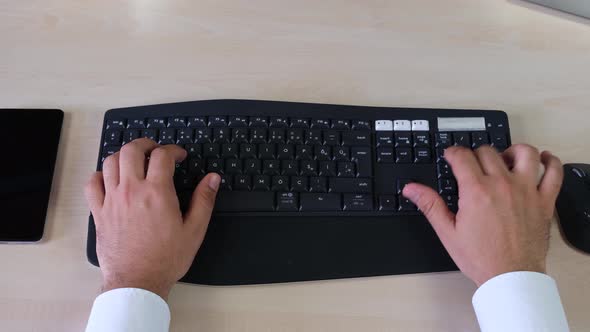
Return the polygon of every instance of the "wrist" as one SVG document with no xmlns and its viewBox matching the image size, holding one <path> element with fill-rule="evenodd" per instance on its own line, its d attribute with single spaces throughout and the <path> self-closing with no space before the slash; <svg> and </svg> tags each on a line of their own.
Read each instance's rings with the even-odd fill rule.
<svg viewBox="0 0 590 332">
<path fill-rule="evenodd" d="M 166 302 L 173 284 L 168 285 L 168 284 L 152 280 L 136 278 L 126 278 L 122 277 L 114 278 L 106 278 L 105 276 L 101 289 L 103 293 L 112 290 L 122 288 L 134 288 L 143 289 L 151 292 L 161 297 Z"/>
</svg>

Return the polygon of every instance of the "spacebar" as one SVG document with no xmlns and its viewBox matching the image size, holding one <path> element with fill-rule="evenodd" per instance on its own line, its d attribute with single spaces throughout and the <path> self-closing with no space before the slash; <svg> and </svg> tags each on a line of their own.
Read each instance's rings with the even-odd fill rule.
<svg viewBox="0 0 590 332">
<path fill-rule="evenodd" d="M 260 192 L 220 191 L 217 196 L 215 207 L 215 211 L 220 212 L 257 212 L 274 211 L 274 192 Z"/>
</svg>

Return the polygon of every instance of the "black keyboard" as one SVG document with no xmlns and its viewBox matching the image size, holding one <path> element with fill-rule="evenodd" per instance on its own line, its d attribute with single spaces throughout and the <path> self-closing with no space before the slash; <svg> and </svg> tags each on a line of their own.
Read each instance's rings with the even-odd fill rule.
<svg viewBox="0 0 590 332">
<path fill-rule="evenodd" d="M 188 156 L 185 161 L 176 165 L 175 184 L 181 207 L 185 209 L 198 182 L 209 172 L 220 173 L 222 180 L 213 217 L 224 219 L 230 224 L 247 217 L 258 218 L 267 222 L 292 224 L 303 217 L 318 223 L 334 223 L 334 216 L 355 220 L 358 229 L 370 227 L 365 218 L 372 217 L 394 223 L 416 216 L 424 222 L 416 206 L 400 194 L 405 184 L 412 182 L 424 183 L 438 190 L 452 211 L 457 209 L 457 185 L 450 168 L 444 158 L 444 149 L 452 144 L 474 149 L 487 143 L 502 151 L 511 144 L 506 114 L 499 111 L 386 108 L 239 100 L 214 100 L 136 107 L 110 110 L 105 115 L 98 166 L 99 170 L 105 158 L 116 152 L 125 144 L 137 138 L 147 137 L 161 144 L 176 144 L 187 150 Z M 252 281 L 225 276 L 235 281 L 222 283 L 244 283 L 292 281 L 288 278 L 256 278 Z M 323 279 L 327 271 L 294 280 Z M 349 273 L 343 276 L 375 275 L 363 268 L 360 273 Z M 339 226 L 332 226 L 336 235 Z"/>
</svg>

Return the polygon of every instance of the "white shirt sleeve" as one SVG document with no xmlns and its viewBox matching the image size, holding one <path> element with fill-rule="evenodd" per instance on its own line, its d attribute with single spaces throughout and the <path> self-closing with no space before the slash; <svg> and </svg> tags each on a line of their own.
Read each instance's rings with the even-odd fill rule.
<svg viewBox="0 0 590 332">
<path fill-rule="evenodd" d="M 532 331 L 537 332 L 567 332 L 569 329 L 555 281 L 547 275 L 534 272 L 510 272 L 492 278 L 479 287 L 473 296 L 472 301 L 480 327 L 482 332 L 500 331 L 505 332 L 517 331 L 522 332 Z"/>
<path fill-rule="evenodd" d="M 133 331 L 152 332 L 164 332 L 169 330 L 170 318 L 170 311 L 166 302 L 159 296 L 151 292 L 142 289 L 132 288 L 119 288 L 103 293 L 96 298 L 87 325 L 86 332 L 129 332 Z"/>
</svg>

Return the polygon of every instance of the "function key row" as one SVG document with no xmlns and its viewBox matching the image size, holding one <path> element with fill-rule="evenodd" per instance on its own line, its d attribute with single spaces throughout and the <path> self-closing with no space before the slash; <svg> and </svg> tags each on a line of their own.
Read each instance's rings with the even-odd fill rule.
<svg viewBox="0 0 590 332">
<path fill-rule="evenodd" d="M 375 130 L 378 131 L 429 131 L 429 121 L 427 120 L 375 120 Z"/>
<path fill-rule="evenodd" d="M 489 133 L 485 131 L 477 131 L 475 132 L 439 132 L 435 134 L 435 146 L 438 148 L 446 148 L 455 145 L 475 149 L 483 145 L 491 145 L 502 151 L 508 147 L 507 135 L 503 132 L 493 132 Z"/>
<path fill-rule="evenodd" d="M 138 118 L 106 120 L 106 129 L 133 129 L 156 128 L 183 128 L 220 127 L 231 127 L 235 128 L 248 127 L 252 127 L 263 128 L 267 127 L 276 128 L 302 128 L 348 130 L 370 130 L 371 126 L 369 121 L 362 120 L 324 119 L 295 118 L 281 117 L 216 116 L 200 116 L 198 117 Z"/>
</svg>

